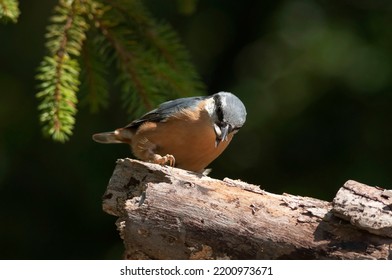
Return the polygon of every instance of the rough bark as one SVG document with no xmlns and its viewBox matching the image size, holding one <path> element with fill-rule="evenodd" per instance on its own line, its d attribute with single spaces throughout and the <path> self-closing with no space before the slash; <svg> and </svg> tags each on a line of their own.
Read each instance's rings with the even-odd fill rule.
<svg viewBox="0 0 392 280">
<path fill-rule="evenodd" d="M 103 207 L 106 212 L 118 217 L 117 226 L 124 241 L 125 249 L 125 258 L 132 259 L 388 259 L 392 258 L 391 247 L 391 199 L 386 190 L 376 189 L 381 193 L 373 194 L 374 188 L 349 180 L 338 193 L 333 203 L 307 197 L 303 197 L 286 194 L 280 195 L 265 192 L 257 186 L 226 178 L 222 181 L 183 170 L 129 159 L 122 159 L 118 162 L 103 198 Z M 361 222 L 360 217 L 366 216 L 366 222 Z M 370 193 L 364 201 L 358 199 Z M 356 201 L 353 206 L 349 201 Z M 357 197 L 352 199 L 351 194 Z"/>
<path fill-rule="evenodd" d="M 346 182 L 342 188 L 338 192 L 333 202 L 333 213 L 337 216 L 350 222 L 357 227 L 378 235 L 386 236 L 392 238 L 392 191 L 377 187 L 371 187 L 351 180 Z"/>
</svg>

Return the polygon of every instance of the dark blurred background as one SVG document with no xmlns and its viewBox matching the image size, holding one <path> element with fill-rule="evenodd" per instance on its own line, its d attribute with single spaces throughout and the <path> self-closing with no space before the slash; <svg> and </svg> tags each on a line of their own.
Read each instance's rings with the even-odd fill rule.
<svg viewBox="0 0 392 280">
<path fill-rule="evenodd" d="M 151 0 L 146 2 L 156 18 L 169 21 L 179 33 L 206 85 L 209 93 L 225 90 L 234 92 L 242 99 L 248 110 L 248 121 L 221 157 L 211 164 L 213 171 L 210 177 L 221 178 L 228 177 L 256 184 L 270 192 L 309 196 L 331 201 L 339 187 L 349 178 L 368 184 L 390 188 L 392 181 L 392 136 L 391 131 L 392 109 L 392 1 L 335 0 L 325 1 L 295 0 L 275 1 L 200 0 L 194 13 L 188 17 L 178 13 L 176 1 L 163 1 Z M 102 211 L 101 198 L 114 168 L 116 159 L 131 156 L 127 145 L 100 145 L 91 141 L 91 134 L 125 125 L 131 119 L 122 109 L 120 100 L 114 92 L 108 109 L 91 115 L 87 107 L 80 106 L 74 136 L 66 144 L 59 144 L 43 138 L 38 120 L 35 77 L 37 67 L 45 52 L 44 45 L 45 27 L 56 0 L 27 1 L 20 0 L 21 13 L 18 24 L 0 24 L 0 259 L 120 259 L 122 252 L 122 243 L 114 224 L 116 219 Z"/>
</svg>

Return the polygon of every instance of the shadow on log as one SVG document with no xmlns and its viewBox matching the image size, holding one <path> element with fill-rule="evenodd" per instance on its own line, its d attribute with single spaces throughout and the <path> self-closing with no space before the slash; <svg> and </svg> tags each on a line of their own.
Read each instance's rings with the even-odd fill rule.
<svg viewBox="0 0 392 280">
<path fill-rule="evenodd" d="M 226 178 L 222 181 L 183 170 L 129 159 L 122 159 L 118 161 L 103 198 L 103 208 L 105 212 L 118 217 L 116 224 L 124 241 L 126 259 L 392 259 L 392 196 L 385 190 L 368 186 L 352 181 L 346 183 L 332 203 L 312 198 L 286 194 L 280 195 L 265 192 L 257 186 Z M 363 198 L 366 193 L 372 194 L 367 197 Z M 358 192 L 356 186 L 362 190 Z"/>
</svg>

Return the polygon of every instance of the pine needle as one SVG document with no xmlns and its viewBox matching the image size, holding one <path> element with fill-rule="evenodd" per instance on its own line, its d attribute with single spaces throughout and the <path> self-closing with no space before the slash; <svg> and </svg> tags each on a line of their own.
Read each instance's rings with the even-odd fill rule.
<svg viewBox="0 0 392 280">
<path fill-rule="evenodd" d="M 0 20 L 4 21 L 5 22 L 12 21 L 10 22 L 16 23 L 19 17 L 20 13 L 18 2 L 17 0 L 0 0 Z"/>
<path fill-rule="evenodd" d="M 46 36 L 47 40 L 46 46 L 49 54 L 45 56 L 38 69 L 38 75 L 35 77 L 40 81 L 39 90 L 37 97 L 41 102 L 38 108 L 40 112 L 40 120 L 43 125 L 43 129 L 44 135 L 51 136 L 53 140 L 61 142 L 68 140 L 72 132 L 75 123 L 76 107 L 77 101 L 76 94 L 79 89 L 79 77 L 80 69 L 78 60 L 76 59 L 80 54 L 82 44 L 85 38 L 85 34 L 88 29 L 88 25 L 83 16 L 87 10 L 81 1 L 72 1 L 60 0 L 58 5 L 55 7 L 54 14 L 51 19 L 51 23 L 48 27 Z"/>
<path fill-rule="evenodd" d="M 167 23 L 157 22 L 140 0 L 59 0 L 47 27 L 46 40 L 47 53 L 40 64 L 36 78 L 39 82 L 39 91 L 36 96 L 40 101 L 38 108 L 44 134 L 56 141 L 65 142 L 72 135 L 76 117 L 79 91 L 83 92 L 83 103 L 87 103 L 93 113 L 108 105 L 110 82 L 107 75 L 108 69 L 116 69 L 114 82 L 119 88 L 125 109 L 134 117 L 154 108 L 160 102 L 179 97 L 204 94 L 204 86 L 197 72 L 190 61 L 190 57 L 173 28 Z M 0 0 L 0 6 L 5 0 Z"/>
</svg>

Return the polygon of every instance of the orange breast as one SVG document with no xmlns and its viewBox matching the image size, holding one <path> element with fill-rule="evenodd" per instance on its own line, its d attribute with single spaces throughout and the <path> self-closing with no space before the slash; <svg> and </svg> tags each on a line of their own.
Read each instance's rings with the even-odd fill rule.
<svg viewBox="0 0 392 280">
<path fill-rule="evenodd" d="M 168 119 L 164 122 L 156 123 L 145 123 L 139 128 L 133 140 L 144 142 L 148 141 L 154 145 L 154 152 L 162 156 L 169 154 L 173 155 L 175 158 L 176 167 L 196 172 L 200 172 L 204 169 L 215 159 L 221 154 L 231 141 L 233 134 L 228 135 L 228 141 L 223 141 L 215 148 L 215 141 L 216 137 L 211 120 L 207 112 L 197 109 L 192 112 L 183 112 L 176 116 Z M 135 146 L 133 146 L 134 154 L 135 152 Z"/>
</svg>

